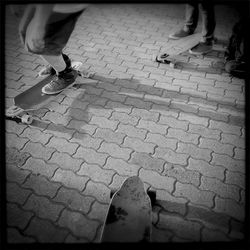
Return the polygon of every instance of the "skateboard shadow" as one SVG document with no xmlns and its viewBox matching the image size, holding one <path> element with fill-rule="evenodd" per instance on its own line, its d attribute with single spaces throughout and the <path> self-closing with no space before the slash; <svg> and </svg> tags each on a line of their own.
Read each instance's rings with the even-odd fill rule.
<svg viewBox="0 0 250 250">
<path fill-rule="evenodd" d="M 103 75 L 95 74 L 93 79 L 78 79 L 79 89 L 69 89 L 65 91 L 45 107 L 39 111 L 39 121 L 35 121 L 33 125 L 38 127 L 56 132 L 61 130 L 68 134 L 72 134 L 72 130 L 84 134 L 94 132 L 89 130 L 89 123 L 94 115 L 99 116 L 109 119 L 113 111 L 122 112 L 129 115 L 133 108 L 142 109 L 147 111 L 156 112 L 177 118 L 180 112 L 189 113 L 197 116 L 198 108 L 201 104 L 203 107 L 205 102 L 208 106 L 207 113 L 212 112 L 211 109 L 217 108 L 218 102 L 226 108 L 232 109 L 233 103 L 223 100 L 219 100 L 215 97 L 205 97 L 194 92 L 188 93 L 180 93 L 180 91 L 169 90 L 167 86 L 172 83 L 165 84 L 167 88 L 161 87 L 150 86 L 145 80 L 145 85 L 142 79 L 109 77 Z M 227 122 L 233 125 L 244 125 L 244 118 L 231 114 L 231 119 Z M 239 106 L 234 110 L 244 113 L 244 107 Z M 53 126 L 49 124 L 52 120 Z M 189 103 L 191 99 L 192 97 L 192 103 Z"/>
<path fill-rule="evenodd" d="M 225 241 L 224 235 L 226 235 L 230 227 L 230 221 L 232 221 L 231 217 L 225 214 L 215 212 L 210 209 L 203 206 L 197 206 L 191 203 L 185 204 L 175 202 L 167 200 L 157 200 L 153 208 L 153 212 L 158 219 L 153 223 L 152 232 L 152 241 L 158 241 L 159 236 L 159 232 L 165 231 L 165 235 L 164 240 L 172 242 L 173 237 L 177 236 L 179 238 L 188 241 L 200 241 L 202 242 L 207 241 L 206 237 L 201 236 L 198 228 L 207 228 L 208 232 L 210 230 L 218 234 L 212 241 Z M 237 228 L 232 228 L 232 232 L 244 234 L 243 229 L 243 222 L 242 225 Z M 191 227 L 195 230 L 190 230 Z"/>
</svg>

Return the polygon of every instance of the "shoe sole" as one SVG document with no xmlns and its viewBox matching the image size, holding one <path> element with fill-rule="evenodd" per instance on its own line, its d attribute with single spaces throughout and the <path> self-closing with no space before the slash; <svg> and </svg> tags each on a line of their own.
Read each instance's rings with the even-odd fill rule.
<svg viewBox="0 0 250 250">
<path fill-rule="evenodd" d="M 193 52 L 190 48 L 189 52 L 190 54 L 195 55 L 203 55 L 208 53 L 212 51 L 212 49 L 209 50 L 204 52 Z"/>
</svg>

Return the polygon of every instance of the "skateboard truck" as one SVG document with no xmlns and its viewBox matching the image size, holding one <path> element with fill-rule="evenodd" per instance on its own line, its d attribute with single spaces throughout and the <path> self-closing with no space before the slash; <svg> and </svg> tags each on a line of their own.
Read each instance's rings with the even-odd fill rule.
<svg viewBox="0 0 250 250">
<path fill-rule="evenodd" d="M 28 124 L 28 125 L 32 123 L 33 119 L 31 115 L 24 113 L 24 110 L 14 105 L 7 109 L 6 113 L 6 117 L 7 119 L 15 121 L 19 123 L 22 122 L 20 123 Z M 22 114 L 23 113 L 25 114 Z"/>
</svg>

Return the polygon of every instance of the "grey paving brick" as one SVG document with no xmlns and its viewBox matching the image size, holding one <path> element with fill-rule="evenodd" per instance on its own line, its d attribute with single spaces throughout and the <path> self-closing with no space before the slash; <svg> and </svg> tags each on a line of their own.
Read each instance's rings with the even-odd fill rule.
<svg viewBox="0 0 250 250">
<path fill-rule="evenodd" d="M 209 128 L 213 129 L 217 129 L 220 130 L 225 133 L 228 133 L 240 136 L 241 134 L 240 127 L 231 125 L 223 122 L 217 121 L 215 121 L 211 120 L 209 126 Z"/>
<path fill-rule="evenodd" d="M 196 105 L 200 108 L 203 108 L 205 110 L 216 110 L 218 105 L 218 102 L 209 101 L 203 98 L 207 97 L 202 95 L 202 97 L 198 98 L 200 97 L 192 97 L 192 95 L 189 99 L 189 100 L 188 104 Z M 201 92 L 204 93 L 206 92 Z"/>
<path fill-rule="evenodd" d="M 233 145 L 221 143 L 217 141 L 212 139 L 202 138 L 201 137 L 199 147 L 203 148 L 210 149 L 219 154 L 225 154 L 231 156 L 233 156 L 233 151 L 234 147 Z"/>
<path fill-rule="evenodd" d="M 53 139 L 52 137 L 47 145 L 48 146 L 57 150 L 57 151 L 67 153 L 71 155 L 74 154 L 79 146 L 79 144 L 70 142 L 69 143 L 66 139 L 53 137 Z"/>
<path fill-rule="evenodd" d="M 95 201 L 92 206 L 91 209 L 91 210 L 88 214 L 88 216 L 89 218 L 98 220 L 102 222 L 103 223 L 105 219 L 106 214 L 108 210 L 108 206 L 110 206 L 106 204 L 102 204 L 97 201 Z"/>
<path fill-rule="evenodd" d="M 138 117 L 144 119 L 142 120 L 147 120 L 156 122 L 157 121 L 159 117 L 159 113 L 155 112 L 151 112 L 147 110 L 135 108 L 134 107 L 130 115 Z"/>
<path fill-rule="evenodd" d="M 198 113 L 198 107 L 195 105 L 188 104 L 190 105 L 188 105 L 185 103 L 177 101 L 171 101 L 170 107 L 171 109 L 175 109 L 179 110 L 183 112 L 192 113 Z"/>
<path fill-rule="evenodd" d="M 245 217 L 245 206 L 243 205 L 241 205 L 234 200 L 230 199 L 226 199 L 216 196 L 215 199 L 215 206 L 213 210 L 218 213 L 223 213 L 228 215 L 240 221 L 244 221 Z"/>
<path fill-rule="evenodd" d="M 6 180 L 10 182 L 15 182 L 19 184 L 22 184 L 30 173 L 29 171 L 25 170 L 24 170 L 20 168 L 14 164 L 7 164 L 6 167 Z"/>
<path fill-rule="evenodd" d="M 239 201 L 240 197 L 240 188 L 234 185 L 226 184 L 219 180 L 215 178 L 213 178 L 202 176 L 201 178 L 201 182 L 200 189 L 203 190 L 211 191 L 223 198 L 227 198 Z"/>
<path fill-rule="evenodd" d="M 60 186 L 60 184 L 56 183 L 51 183 L 49 180 L 42 176 L 38 176 L 34 175 L 31 174 L 26 180 L 24 184 L 23 185 L 25 188 L 33 190 L 37 195 L 41 195 L 46 196 L 50 198 L 54 197 L 56 193 Z"/>
<path fill-rule="evenodd" d="M 198 84 L 197 83 L 186 80 L 180 79 L 174 79 L 172 83 L 175 85 L 178 85 L 182 87 L 194 89 L 197 89 Z"/>
<path fill-rule="evenodd" d="M 22 149 L 27 142 L 28 140 L 27 138 L 23 138 L 18 136 L 15 134 L 10 133 L 6 133 L 5 142 L 6 147 L 13 148 L 15 148 L 19 150 Z"/>
<path fill-rule="evenodd" d="M 204 206 L 211 208 L 213 207 L 213 201 L 215 194 L 213 194 L 213 192 L 201 190 L 190 184 L 185 184 L 178 182 L 176 184 L 176 188 L 173 194 L 174 196 L 181 197 L 188 199 L 191 203 Z"/>
<path fill-rule="evenodd" d="M 129 97 L 128 96 L 125 102 L 125 104 L 130 105 L 133 107 L 135 107 L 139 109 L 144 109 L 149 110 L 151 108 L 152 104 L 152 103 L 147 100 L 145 101 L 139 98 Z"/>
<path fill-rule="evenodd" d="M 54 201 L 58 202 L 62 205 L 65 206 L 65 205 L 71 209 L 77 211 L 82 212 L 85 214 L 87 214 L 90 210 L 91 206 L 95 199 L 93 197 L 85 196 L 84 196 L 77 191 L 75 190 L 70 190 L 66 188 L 62 187 L 63 188 L 60 188 L 55 197 L 53 200 Z"/>
<path fill-rule="evenodd" d="M 97 200 L 102 203 L 108 203 L 110 198 L 109 196 L 110 194 L 110 190 L 105 184 L 101 183 L 97 183 L 90 180 L 87 184 L 87 185 L 83 192 L 83 195 L 85 195 L 93 197 Z"/>
<path fill-rule="evenodd" d="M 151 236 L 152 242 L 156 242 L 157 244 L 157 242 L 161 243 L 170 242 L 170 240 L 173 235 L 173 233 L 167 230 L 162 230 L 155 227 L 153 227 L 152 230 L 152 234 Z"/>
<path fill-rule="evenodd" d="M 26 161 L 30 156 L 30 154 L 21 152 L 19 151 L 15 148 L 11 147 L 12 148 L 6 147 L 5 156 L 6 163 L 7 165 L 12 164 L 16 166 L 17 167 L 21 167 Z"/>
<path fill-rule="evenodd" d="M 70 140 L 71 142 L 80 144 L 81 145 L 84 147 L 96 149 L 100 147 L 100 145 L 103 140 L 99 138 L 94 138 L 87 134 L 84 134 L 76 132 Z"/>
<path fill-rule="evenodd" d="M 165 161 L 161 159 L 157 159 L 153 157 L 146 153 L 142 153 L 134 152 L 131 157 L 130 161 L 129 162 L 133 164 L 135 164 L 142 168 L 150 170 L 154 170 L 160 173 L 163 171 L 163 166 L 165 162 Z"/>
<path fill-rule="evenodd" d="M 108 154 L 99 152 L 97 152 L 94 150 L 89 148 L 79 147 L 76 153 L 75 153 L 73 157 L 83 159 L 88 163 L 98 164 L 102 166 L 104 165 L 108 156 Z"/>
<path fill-rule="evenodd" d="M 73 158 L 68 154 L 67 153 L 55 152 L 52 156 L 50 160 L 49 159 L 49 163 L 56 165 L 62 169 L 75 171 L 79 170 L 80 166 L 83 162 L 83 159 L 77 159 Z"/>
<path fill-rule="evenodd" d="M 246 189 L 246 184 L 245 186 L 246 182 L 245 184 L 246 176 L 244 174 L 237 172 L 226 171 L 226 175 L 224 176 L 226 176 L 225 181 L 226 184 L 235 185 L 236 185 L 241 188 Z"/>
<path fill-rule="evenodd" d="M 197 125 L 193 124 L 190 123 L 188 127 L 188 132 L 189 132 L 193 133 L 198 134 L 203 137 L 213 139 L 219 140 L 220 138 L 220 134 L 223 133 L 219 130 L 213 129 L 209 129 L 201 125 Z"/>
<path fill-rule="evenodd" d="M 171 177 L 163 176 L 158 173 L 157 172 L 148 170 L 141 168 L 139 172 L 139 177 L 145 182 L 151 185 L 153 188 L 167 190 L 165 191 L 172 192 L 172 190 L 173 192 L 175 179 Z"/>
<path fill-rule="evenodd" d="M 139 117 L 132 116 L 122 112 L 115 112 L 117 111 L 113 112 L 111 117 L 109 118 L 112 120 L 116 120 L 126 125 L 136 125 L 138 123 Z"/>
<path fill-rule="evenodd" d="M 131 155 L 132 150 L 125 145 L 126 148 L 121 147 L 116 144 L 112 143 L 109 143 L 103 142 L 97 152 L 106 153 L 116 158 L 125 159 L 123 160 L 128 160 L 130 157 L 130 153 Z"/>
<path fill-rule="evenodd" d="M 40 158 L 46 160 L 48 160 L 55 151 L 55 149 L 48 147 L 43 146 L 41 143 L 34 143 L 30 141 L 30 142 L 27 143 L 22 150 L 22 152 L 25 152 L 30 154 L 34 157 L 36 158 Z"/>
<path fill-rule="evenodd" d="M 234 219 L 231 219 L 230 222 L 230 230 L 231 228 L 229 236 L 236 239 L 243 239 L 244 237 L 244 223 L 238 221 Z"/>
<path fill-rule="evenodd" d="M 122 146 L 133 149 L 134 150 L 138 152 L 144 152 L 150 154 L 152 154 L 156 145 L 151 143 L 145 142 L 144 142 L 139 139 L 128 137 L 126 137 L 122 145 Z"/>
<path fill-rule="evenodd" d="M 181 120 L 187 121 L 193 124 L 200 125 L 202 125 L 206 127 L 208 126 L 208 121 L 209 119 L 204 117 L 196 116 L 198 115 L 189 114 L 181 112 L 180 113 L 178 119 Z"/>
<path fill-rule="evenodd" d="M 169 116 L 161 115 L 160 118 L 159 122 L 160 124 L 164 124 L 172 128 L 174 128 L 181 129 L 186 131 L 188 127 L 188 122 L 186 121 L 181 121 L 173 117 Z"/>
<path fill-rule="evenodd" d="M 199 241 L 200 239 L 200 234 L 201 226 L 199 223 L 195 222 L 191 222 L 186 220 L 179 216 L 171 215 L 167 214 L 165 212 L 160 214 L 159 219 L 157 226 L 158 227 L 162 229 L 171 230 L 174 234 L 175 235 L 185 239 L 188 239 L 192 241 Z"/>
<path fill-rule="evenodd" d="M 35 239 L 27 236 L 25 236 L 19 232 L 16 228 L 7 228 L 7 237 L 6 239 L 8 243 L 12 243 L 13 244 L 18 243 L 16 244 L 25 243 L 35 243 Z"/>
<path fill-rule="evenodd" d="M 196 221 L 201 223 L 207 228 L 211 230 L 218 230 L 227 234 L 229 230 L 229 225 L 230 217 L 221 213 L 216 213 L 213 211 L 205 207 L 195 205 L 197 206 L 189 206 L 188 212 L 186 216 L 188 220 Z"/>
<path fill-rule="evenodd" d="M 215 80 L 213 79 L 209 79 L 201 77 L 196 76 L 192 76 L 192 74 L 189 79 L 190 79 L 190 81 L 198 83 L 200 86 L 203 85 L 210 86 L 214 86 L 214 84 Z"/>
<path fill-rule="evenodd" d="M 113 170 L 119 174 L 120 175 L 130 176 L 137 175 L 140 167 L 137 165 L 133 164 L 129 164 L 123 160 L 121 159 L 117 159 L 110 157 L 109 157 L 104 167 L 105 169 L 109 169 Z"/>
<path fill-rule="evenodd" d="M 179 111 L 170 109 L 170 108 L 165 105 L 153 104 L 152 109 L 151 107 L 150 111 L 158 112 L 162 115 L 169 117 L 170 116 L 174 118 L 177 118 L 179 113 Z"/>
<path fill-rule="evenodd" d="M 152 133 L 156 133 L 165 135 L 168 127 L 165 125 L 160 125 L 152 121 L 146 121 L 141 119 L 138 124 L 137 127 L 140 128 L 145 129 L 151 132 Z"/>
<path fill-rule="evenodd" d="M 176 165 L 171 168 L 165 168 L 162 174 L 163 175 L 175 178 L 178 181 L 182 183 L 184 183 L 193 184 L 193 185 L 198 187 L 198 186 L 200 183 L 200 174 L 197 172 L 192 170 L 188 170 L 180 166 Z"/>
<path fill-rule="evenodd" d="M 26 125 L 19 123 L 14 122 L 16 121 L 6 120 L 5 123 L 5 128 L 7 132 L 19 135 L 23 132 L 26 127 Z"/>
<path fill-rule="evenodd" d="M 31 195 L 28 199 L 23 208 L 26 210 L 33 211 L 38 217 L 51 220 L 52 221 L 56 221 L 58 218 L 60 213 L 63 209 L 63 206 L 55 203 L 53 203 L 48 199 L 44 197 L 40 196 L 37 196 L 33 194 L 31 194 Z"/>
<path fill-rule="evenodd" d="M 241 160 L 236 160 L 231 157 L 227 156 L 229 155 L 224 155 L 213 153 L 212 154 L 212 159 L 211 163 L 215 165 L 222 166 L 229 170 L 230 171 L 235 172 L 239 172 L 244 174 L 245 172 L 245 161 Z"/>
<path fill-rule="evenodd" d="M 126 97 L 126 93 L 122 94 L 124 93 L 121 91 L 119 93 L 110 91 L 106 91 L 104 90 L 101 96 L 107 98 L 109 100 L 111 100 L 117 102 L 121 102 L 121 103 L 125 101 Z M 110 116 L 110 112 L 106 111 L 106 117 L 108 117 L 108 113 Z M 98 115 L 97 113 L 96 115 Z"/>
<path fill-rule="evenodd" d="M 73 117 L 66 116 L 59 113 L 48 111 L 50 112 L 47 112 L 43 118 L 43 120 L 49 121 L 55 124 L 57 124 L 67 126 L 67 125 L 72 118 Z"/>
<path fill-rule="evenodd" d="M 76 212 L 72 212 L 68 210 L 64 210 L 58 222 L 59 225 L 66 228 L 70 229 L 73 233 L 75 235 L 79 237 L 84 237 L 90 240 L 93 240 L 96 233 L 97 228 L 99 224 L 95 221 L 87 219 L 86 217 L 81 214 Z"/>
<path fill-rule="evenodd" d="M 201 116 L 207 117 L 213 120 L 221 121 L 224 122 L 228 122 L 229 118 L 229 114 L 217 111 L 209 110 L 203 108 L 199 108 L 198 114 Z"/>
<path fill-rule="evenodd" d="M 54 124 L 52 123 L 50 123 L 48 127 L 43 132 L 53 135 L 57 137 L 67 139 L 67 140 L 71 138 L 75 131 L 73 129 L 69 129 L 63 126 Z"/>
<path fill-rule="evenodd" d="M 194 158 L 189 158 L 188 160 L 188 164 L 187 169 L 193 170 L 198 172 L 205 176 L 217 178 L 223 181 L 225 176 L 224 174 L 225 170 L 226 169 L 220 166 L 215 166 L 206 162 L 207 161 L 192 159 Z"/>
<path fill-rule="evenodd" d="M 234 159 L 239 160 L 245 160 L 246 156 L 246 152 L 245 149 L 237 148 L 238 147 L 234 148 Z"/>
<path fill-rule="evenodd" d="M 20 187 L 20 186 L 15 183 L 7 183 L 6 186 L 6 199 L 8 202 L 12 202 L 17 203 L 21 205 L 23 205 L 31 193 L 31 191 Z"/>
<path fill-rule="evenodd" d="M 196 144 L 197 146 L 198 142 L 199 135 L 195 134 L 189 133 L 186 132 L 181 129 L 169 128 L 167 132 L 167 137 L 173 138 L 171 137 L 175 138 L 180 141 L 189 143 Z"/>
<path fill-rule="evenodd" d="M 177 139 L 170 138 L 167 136 L 159 135 L 161 134 L 151 133 L 149 132 L 146 137 L 145 142 L 150 142 L 160 147 L 165 148 L 169 148 L 173 150 L 175 150 L 177 147 Z"/>
<path fill-rule="evenodd" d="M 66 237 L 68 233 L 68 230 L 67 230 L 57 227 L 49 221 L 34 217 L 29 225 L 29 226 L 25 231 L 25 233 L 38 239 L 38 242 L 43 243 L 58 243 L 63 242 L 63 241 Z"/>
<path fill-rule="evenodd" d="M 97 125 L 97 126 L 102 128 L 106 128 L 110 129 L 114 131 L 117 127 L 118 123 L 117 121 L 113 121 L 106 119 L 108 118 L 102 117 L 92 116 L 91 121 L 90 119 L 90 124 L 92 124 Z"/>
<path fill-rule="evenodd" d="M 107 185 L 110 184 L 115 173 L 114 171 L 105 169 L 95 164 L 89 164 L 85 162 L 81 165 L 81 167 L 77 173 L 79 175 L 87 176 L 88 177 L 92 180 L 96 182 L 102 182 Z"/>
<path fill-rule="evenodd" d="M 85 188 L 86 184 L 89 179 L 88 177 L 84 176 L 79 176 L 69 170 L 63 170 L 59 168 L 60 169 L 57 169 L 52 179 L 52 181 L 58 182 L 67 187 L 76 189 L 80 191 L 81 191 Z"/>
<path fill-rule="evenodd" d="M 18 227 L 18 228 L 23 230 L 26 227 L 30 220 L 33 215 L 34 214 L 28 211 L 25 211 L 19 208 L 16 204 L 12 203 L 7 203 L 6 209 L 7 211 L 7 223 L 8 227 Z"/>
<path fill-rule="evenodd" d="M 145 129 L 141 128 L 137 128 L 133 126 L 129 125 L 125 125 L 121 123 L 118 126 L 118 130 L 117 128 L 116 132 L 122 133 L 128 136 L 137 138 L 142 139 L 144 139 L 146 136 L 147 131 Z"/>
<path fill-rule="evenodd" d="M 83 121 L 73 120 L 72 119 L 67 127 L 78 131 L 81 133 L 87 133 L 91 135 L 93 135 L 95 132 L 97 128 L 97 126 L 95 125 L 89 124 Z"/>
<path fill-rule="evenodd" d="M 201 237 L 203 242 L 230 242 L 231 240 L 232 239 L 228 238 L 226 234 L 218 231 L 216 230 L 212 230 L 205 228 L 202 231 L 202 235 Z"/>
<path fill-rule="evenodd" d="M 197 159 L 204 160 L 209 162 L 211 160 L 211 156 L 212 150 L 208 149 L 203 149 L 196 146 L 192 144 L 185 143 L 179 142 L 178 145 L 176 152 L 179 153 L 184 154 L 188 156 L 190 156 L 195 159 Z"/>
<path fill-rule="evenodd" d="M 175 197 L 164 190 L 157 189 L 156 191 L 156 195 L 157 205 L 164 209 L 164 210 L 169 212 L 172 213 L 176 213 L 181 215 L 185 215 L 187 207 L 186 208 L 188 200 L 187 199 Z"/>
<path fill-rule="evenodd" d="M 155 149 L 155 154 L 153 155 L 157 158 L 161 158 L 165 160 L 170 163 L 184 165 L 186 165 L 188 156 L 188 154 L 182 153 L 177 153 L 171 149 L 158 147 L 158 148 Z"/>
</svg>

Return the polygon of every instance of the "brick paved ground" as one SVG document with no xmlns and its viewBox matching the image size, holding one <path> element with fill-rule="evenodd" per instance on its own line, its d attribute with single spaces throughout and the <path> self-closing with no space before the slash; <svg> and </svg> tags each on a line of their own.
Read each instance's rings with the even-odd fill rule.
<svg viewBox="0 0 250 250">
<path fill-rule="evenodd" d="M 105 214 L 108 207 L 110 189 L 117 188 L 127 176 L 138 175 L 144 181 L 146 186 L 157 191 L 157 203 L 153 211 L 153 241 L 158 242 L 209 241 L 234 241 L 244 238 L 243 230 L 245 195 L 245 134 L 244 119 L 245 89 L 244 82 L 225 73 L 222 69 L 223 52 L 214 51 L 201 58 L 189 57 L 190 63 L 197 63 L 197 68 L 172 69 L 165 65 L 159 65 L 151 60 L 152 54 L 162 51 L 174 41 L 168 41 L 168 34 L 181 26 L 184 16 L 184 5 L 102 5 L 90 6 L 81 17 L 65 51 L 75 60 L 83 61 L 86 68 L 98 73 L 99 81 L 78 79 L 84 83 L 85 93 L 72 89 L 65 91 L 34 114 L 39 119 L 31 126 L 24 125 L 11 121 L 6 121 L 7 201 L 8 242 L 98 242 Z M 38 82 L 37 73 L 41 68 L 41 59 L 25 51 L 20 44 L 17 33 L 18 22 L 7 11 L 6 20 L 6 106 L 11 106 L 13 97 Z M 233 9 L 226 6 L 216 6 L 217 25 L 216 32 L 219 39 L 228 39 L 233 24 L 238 18 Z"/>
</svg>

